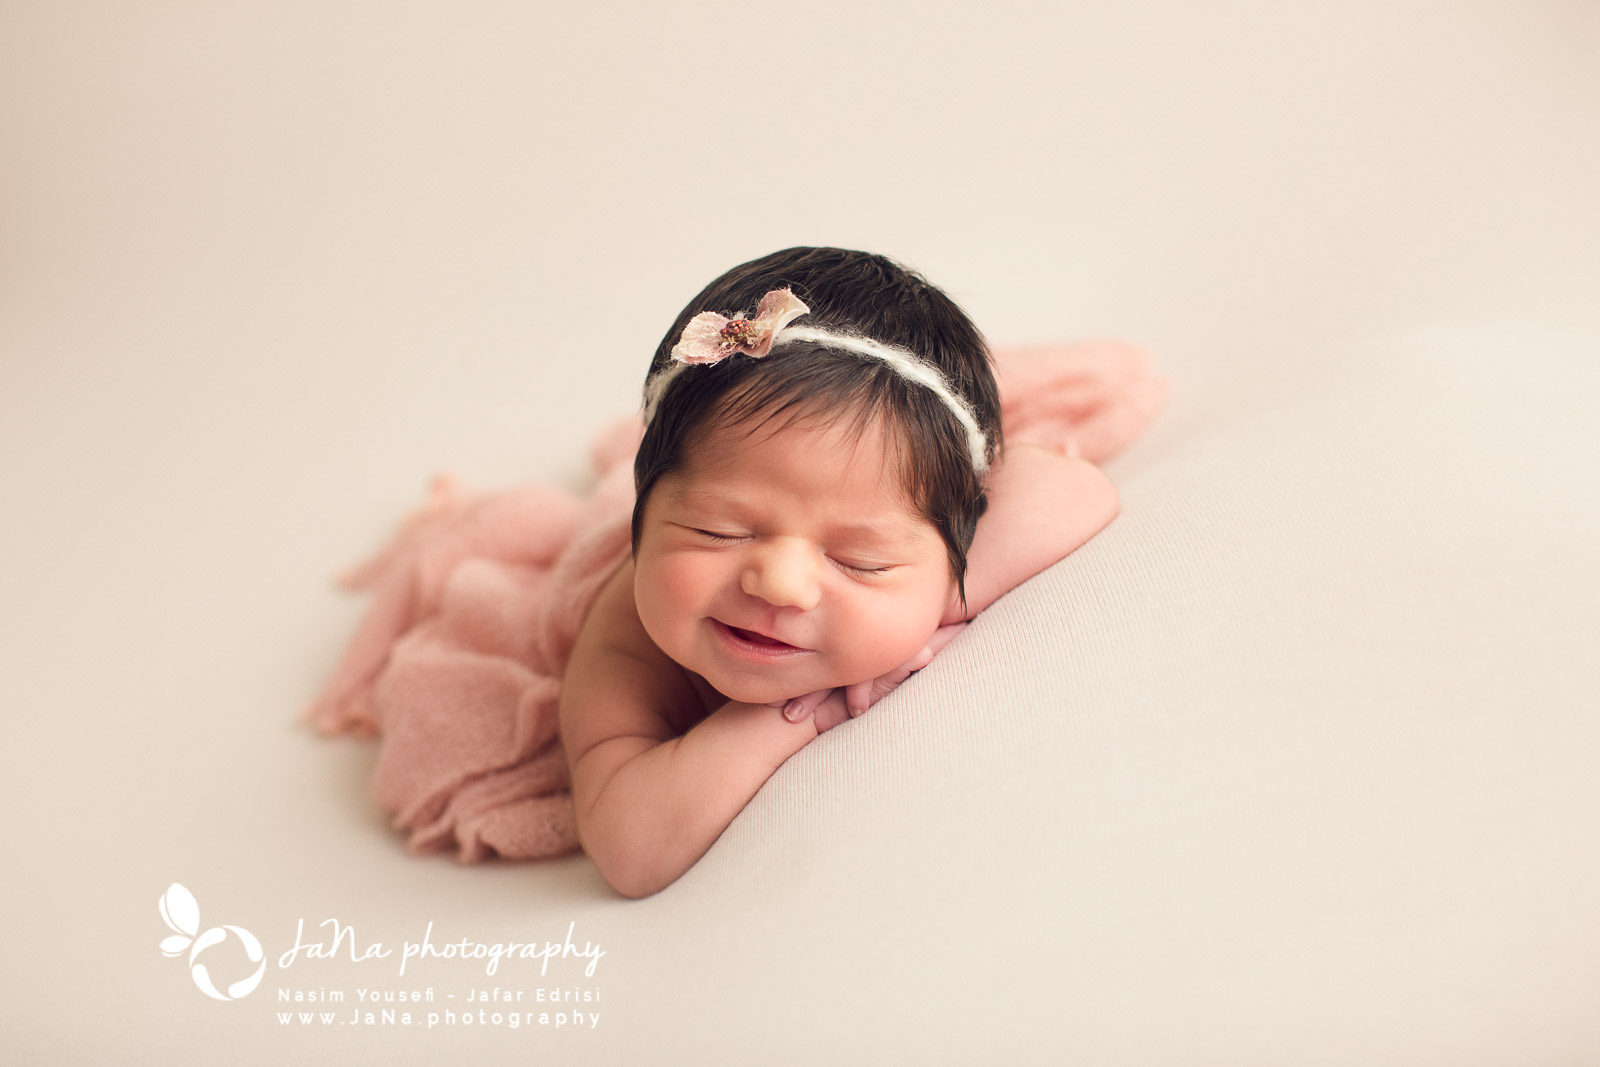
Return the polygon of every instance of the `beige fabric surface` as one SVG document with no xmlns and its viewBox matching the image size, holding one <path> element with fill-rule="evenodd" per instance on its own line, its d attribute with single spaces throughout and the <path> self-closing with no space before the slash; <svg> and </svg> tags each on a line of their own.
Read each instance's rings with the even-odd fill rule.
<svg viewBox="0 0 1600 1067">
<path fill-rule="evenodd" d="M 9 815 L 0 1061 L 23 1063 L 627 1063 L 1564 1064 L 1600 1061 L 1600 785 L 1597 438 L 1600 247 L 1600 23 L 1590 5 L 821 5 L 801 19 L 713 4 L 558 10 L 546 5 L 13 4 L 0 11 L 0 485 L 0 709 L 0 796 Z M 480 485 L 573 480 L 591 433 L 633 395 L 662 326 L 707 278 L 735 261 L 800 241 L 874 247 L 906 259 L 952 291 L 997 343 L 1119 335 L 1150 349 L 1175 383 L 1170 410 L 1113 468 L 1124 513 L 1085 549 L 1002 600 L 902 691 L 792 758 L 683 880 L 641 903 L 613 896 L 585 859 L 474 868 L 408 857 L 370 798 L 371 747 L 321 741 L 295 725 L 358 611 L 326 579 L 377 540 L 439 469 Z M 173 881 L 194 892 L 201 929 L 230 923 L 260 938 L 267 967 L 259 990 L 227 1004 L 199 992 L 157 906 Z M 424 1022 L 496 987 L 524 997 L 486 1010 L 556 1012 L 539 990 L 598 992 L 596 1028 Z M 575 941 L 604 948 L 592 976 L 577 961 L 421 959 L 398 965 L 431 924 L 434 944 Z M 298 937 L 325 943 L 330 918 L 389 956 L 281 961 Z M 349 1022 L 361 991 L 423 994 L 416 1025 Z M 744 29 L 782 78 L 694 59 Z M 785 152 L 735 166 L 722 146 L 784 115 Z M 228 982 L 253 967 L 233 936 L 204 958 Z"/>
</svg>

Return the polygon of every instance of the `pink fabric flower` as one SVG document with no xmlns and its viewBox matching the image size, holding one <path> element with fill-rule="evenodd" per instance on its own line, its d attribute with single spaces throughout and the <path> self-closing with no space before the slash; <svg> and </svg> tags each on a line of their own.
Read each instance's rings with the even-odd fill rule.
<svg viewBox="0 0 1600 1067">
<path fill-rule="evenodd" d="M 691 319 L 672 351 L 673 358 L 685 364 L 714 364 L 731 355 L 742 352 L 756 358 L 769 354 L 776 334 L 794 319 L 810 311 L 788 288 L 768 292 L 761 300 L 754 319 L 730 319 L 715 312 L 702 312 Z"/>
</svg>

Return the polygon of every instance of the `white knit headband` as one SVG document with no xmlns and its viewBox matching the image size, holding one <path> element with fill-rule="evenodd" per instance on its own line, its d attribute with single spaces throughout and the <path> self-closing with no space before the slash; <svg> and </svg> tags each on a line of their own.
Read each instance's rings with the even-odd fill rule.
<svg viewBox="0 0 1600 1067">
<path fill-rule="evenodd" d="M 672 351 L 673 361 L 647 381 L 644 404 L 644 421 L 649 424 L 662 396 L 675 378 L 690 364 L 713 364 L 737 352 L 761 359 L 777 346 L 793 342 L 809 342 L 884 362 L 901 376 L 932 391 L 950 409 L 965 430 L 969 455 L 974 471 L 981 476 L 988 469 L 987 440 L 968 401 L 953 390 L 938 368 L 907 350 L 867 338 L 807 327 L 787 326 L 791 320 L 807 313 L 810 309 L 787 289 L 771 291 L 761 299 L 755 319 L 730 319 L 714 312 L 701 312 L 692 319 Z"/>
</svg>

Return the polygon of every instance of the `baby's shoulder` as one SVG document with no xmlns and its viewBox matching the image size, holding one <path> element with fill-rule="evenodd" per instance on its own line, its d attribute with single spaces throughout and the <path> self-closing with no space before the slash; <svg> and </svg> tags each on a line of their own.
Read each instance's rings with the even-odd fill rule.
<svg viewBox="0 0 1600 1067">
<path fill-rule="evenodd" d="M 603 586 L 581 628 L 562 682 L 560 705 L 561 735 L 570 762 L 576 762 L 586 750 L 611 738 L 625 736 L 648 737 L 664 741 L 682 734 L 706 713 L 702 701 L 689 675 L 656 647 L 640 622 L 634 600 L 632 562 L 627 560 Z"/>
</svg>

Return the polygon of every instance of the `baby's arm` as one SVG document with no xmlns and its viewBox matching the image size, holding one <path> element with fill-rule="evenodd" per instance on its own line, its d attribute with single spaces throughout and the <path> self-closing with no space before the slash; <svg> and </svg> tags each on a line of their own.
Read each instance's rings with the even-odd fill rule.
<svg viewBox="0 0 1600 1067">
<path fill-rule="evenodd" d="M 626 564 L 602 591 L 584 625 L 568 667 L 561 696 L 561 732 L 568 756 L 580 841 L 608 883 L 627 897 L 642 897 L 662 889 L 692 867 L 783 761 L 818 735 L 810 720 L 791 724 L 766 705 L 726 703 L 679 736 L 666 713 L 674 707 L 692 719 L 700 716 L 701 700 L 684 675 L 645 635 L 633 605 L 632 564 Z"/>
<path fill-rule="evenodd" d="M 1119 500 L 1116 488 L 1095 465 L 1081 459 L 1064 457 L 1044 447 L 1024 443 L 1007 447 L 1002 462 L 987 476 L 988 508 L 979 523 L 968 557 L 965 612 L 957 605 L 942 621 L 947 624 L 974 617 L 1008 591 L 1066 557 L 1102 529 L 1118 514 Z"/>
</svg>

